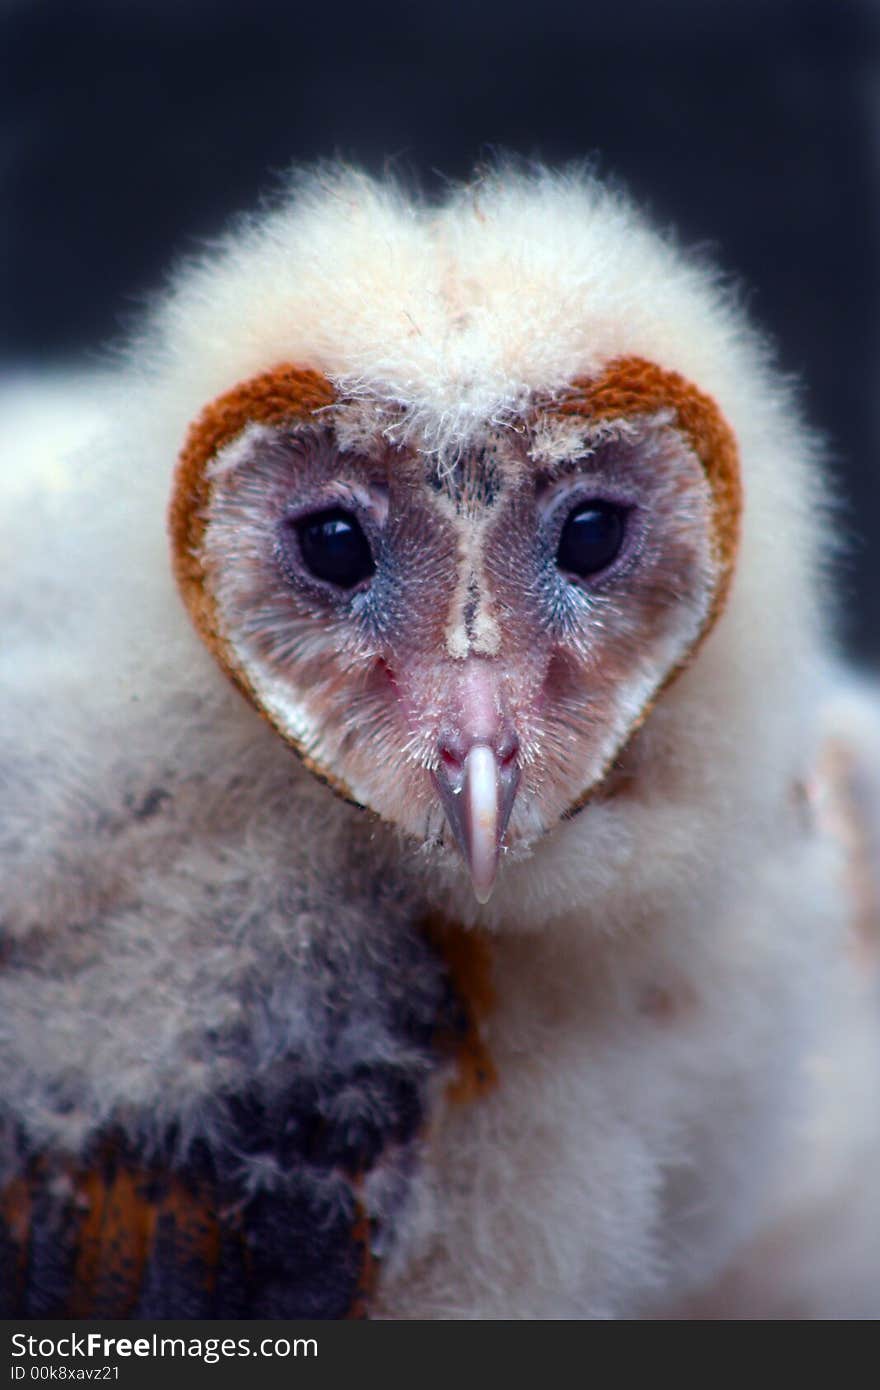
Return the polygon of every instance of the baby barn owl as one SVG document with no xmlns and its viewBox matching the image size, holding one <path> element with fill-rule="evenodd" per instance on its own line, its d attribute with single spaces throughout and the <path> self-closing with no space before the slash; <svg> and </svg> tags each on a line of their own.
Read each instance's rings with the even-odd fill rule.
<svg viewBox="0 0 880 1390">
<path fill-rule="evenodd" d="M 873 698 L 837 668 L 828 632 L 824 540 L 832 524 L 812 441 L 760 344 L 710 273 L 661 239 L 622 199 L 583 175 L 499 171 L 431 206 L 351 171 L 331 169 L 299 182 L 286 199 L 183 272 L 105 396 L 104 436 L 50 466 L 35 442 L 67 409 L 55 400 L 4 454 L 5 542 L 16 584 L 4 614 L 1 820 L 4 870 L 0 983 L 0 1303 L 5 1316 L 505 1318 L 877 1317 L 880 1284 L 877 735 Z M 20 398 L 6 389 L 7 430 Z"/>
</svg>

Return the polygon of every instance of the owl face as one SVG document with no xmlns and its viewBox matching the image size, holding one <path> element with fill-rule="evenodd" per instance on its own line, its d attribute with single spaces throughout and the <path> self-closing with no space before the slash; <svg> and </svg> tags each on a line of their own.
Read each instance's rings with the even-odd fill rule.
<svg viewBox="0 0 880 1390">
<path fill-rule="evenodd" d="M 490 894 L 502 852 L 521 855 L 595 790 L 662 687 L 688 656 L 713 617 L 729 570 L 721 512 L 730 478 L 717 446 L 707 466 L 710 402 L 697 396 L 684 404 L 655 383 L 636 410 L 604 409 L 595 385 L 566 402 L 536 403 L 517 420 L 486 424 L 452 460 L 399 436 L 397 410 L 331 396 L 311 410 L 246 405 L 221 411 L 227 436 L 203 420 L 180 469 L 172 519 L 182 588 L 200 628 L 222 662 L 283 737 L 336 789 L 428 846 L 454 848 L 463 857 L 480 901 Z"/>
</svg>

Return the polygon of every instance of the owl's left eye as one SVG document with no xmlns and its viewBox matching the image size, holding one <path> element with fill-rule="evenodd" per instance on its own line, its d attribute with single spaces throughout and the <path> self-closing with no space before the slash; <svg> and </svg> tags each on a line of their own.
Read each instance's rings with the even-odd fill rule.
<svg viewBox="0 0 880 1390">
<path fill-rule="evenodd" d="M 351 512 L 335 508 L 300 517 L 295 524 L 302 559 L 308 571 L 316 578 L 345 590 L 352 589 L 371 577 L 375 571 L 375 565 L 369 541 L 356 517 Z"/>
</svg>

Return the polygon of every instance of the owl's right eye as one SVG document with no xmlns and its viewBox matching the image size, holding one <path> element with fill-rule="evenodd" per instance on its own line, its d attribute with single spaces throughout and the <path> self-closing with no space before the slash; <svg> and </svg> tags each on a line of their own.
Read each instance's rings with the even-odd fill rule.
<svg viewBox="0 0 880 1390">
<path fill-rule="evenodd" d="M 373 576 L 375 564 L 369 542 L 359 522 L 353 513 L 335 507 L 298 518 L 294 525 L 304 566 L 313 577 L 344 590 L 353 589 Z"/>
<path fill-rule="evenodd" d="M 609 567 L 621 552 L 625 531 L 625 509 L 601 499 L 590 499 L 573 508 L 563 526 L 557 549 L 556 562 L 560 570 L 581 578 L 595 575 Z"/>
</svg>

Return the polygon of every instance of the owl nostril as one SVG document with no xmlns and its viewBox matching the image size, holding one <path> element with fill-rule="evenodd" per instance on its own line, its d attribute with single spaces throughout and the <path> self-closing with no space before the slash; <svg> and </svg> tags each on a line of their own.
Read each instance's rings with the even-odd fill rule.
<svg viewBox="0 0 880 1390">
<path fill-rule="evenodd" d="M 520 746 L 518 738 L 513 729 L 504 729 L 495 736 L 485 739 L 451 735 L 442 738 L 438 746 L 438 758 L 443 769 L 450 775 L 459 775 L 463 773 L 465 763 L 472 748 L 479 744 L 489 747 L 495 756 L 499 769 L 506 772 L 510 771 L 516 763 Z"/>
<path fill-rule="evenodd" d="M 503 770 L 509 769 L 516 761 L 519 751 L 519 740 L 514 732 L 505 730 L 494 743 L 494 750 L 500 766 Z"/>
<path fill-rule="evenodd" d="M 452 773 L 461 771 L 463 766 L 463 759 L 460 758 L 447 747 L 441 747 L 439 751 L 439 755 L 441 763 L 448 772 Z"/>
</svg>

